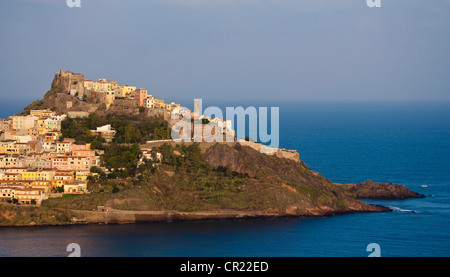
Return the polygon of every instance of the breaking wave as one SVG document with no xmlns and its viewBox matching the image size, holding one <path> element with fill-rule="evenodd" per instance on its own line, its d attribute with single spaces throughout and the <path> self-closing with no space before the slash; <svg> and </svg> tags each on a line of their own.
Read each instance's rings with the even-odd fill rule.
<svg viewBox="0 0 450 277">
<path fill-rule="evenodd" d="M 402 212 L 411 213 L 419 213 L 418 211 L 412 210 L 403 209 L 398 207 L 392 206 L 390 206 L 388 207 L 394 211 Z"/>
</svg>

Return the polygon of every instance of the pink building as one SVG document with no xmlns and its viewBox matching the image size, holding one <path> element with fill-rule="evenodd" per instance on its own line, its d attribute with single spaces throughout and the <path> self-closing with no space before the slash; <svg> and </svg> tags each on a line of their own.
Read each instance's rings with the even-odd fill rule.
<svg viewBox="0 0 450 277">
<path fill-rule="evenodd" d="M 68 157 L 64 156 L 53 156 L 55 157 L 51 157 L 52 164 L 52 168 L 54 168 L 58 170 L 68 170 Z"/>
<path fill-rule="evenodd" d="M 139 108 L 144 106 L 144 101 L 147 97 L 147 90 L 143 89 L 136 89 L 134 93 L 134 98 L 136 102 L 137 100 Z"/>
<path fill-rule="evenodd" d="M 95 150 L 73 150 L 72 152 L 72 156 L 83 157 L 91 157 L 95 156 Z"/>
<path fill-rule="evenodd" d="M 90 150 L 90 144 L 85 144 L 79 145 L 75 144 L 71 144 L 68 149 L 69 152 L 77 151 Z"/>
<path fill-rule="evenodd" d="M 55 157 L 54 156 L 53 153 L 49 152 L 42 152 L 44 153 L 39 153 L 33 154 L 32 158 L 33 157 L 37 157 L 40 158 L 44 160 L 53 160 L 51 159 Z"/>
<path fill-rule="evenodd" d="M 69 157 L 68 158 L 68 170 L 79 171 L 89 171 L 91 167 L 91 161 L 89 157 L 79 157 L 71 156 Z"/>
</svg>

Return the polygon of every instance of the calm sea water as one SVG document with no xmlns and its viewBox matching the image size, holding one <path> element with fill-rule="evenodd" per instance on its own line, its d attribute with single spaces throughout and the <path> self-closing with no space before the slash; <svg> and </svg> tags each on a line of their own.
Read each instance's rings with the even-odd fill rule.
<svg viewBox="0 0 450 277">
<path fill-rule="evenodd" d="M 400 103 L 394 104 L 378 103 L 374 104 L 354 103 L 341 104 L 323 103 L 280 104 L 280 147 L 297 149 L 302 159 L 315 171 L 336 182 L 360 182 L 368 179 L 403 184 L 415 191 L 425 194 L 428 198 L 388 201 L 365 201 L 395 208 L 391 213 L 367 213 L 344 215 L 326 218 L 305 218 L 207 221 L 138 224 L 134 225 L 99 225 L 58 227 L 0 228 L 0 256 L 67 256 L 66 246 L 72 242 L 80 244 L 82 256 L 122 257 L 127 256 L 165 257 L 170 256 L 193 257 L 238 256 L 277 257 L 363 257 L 371 254 L 365 250 L 369 243 L 380 244 L 381 256 L 400 257 L 437 257 L 450 256 L 450 105 L 445 103 Z M 6 110 L 22 110 L 6 103 L 0 103 L 0 118 L 10 115 Z"/>
</svg>

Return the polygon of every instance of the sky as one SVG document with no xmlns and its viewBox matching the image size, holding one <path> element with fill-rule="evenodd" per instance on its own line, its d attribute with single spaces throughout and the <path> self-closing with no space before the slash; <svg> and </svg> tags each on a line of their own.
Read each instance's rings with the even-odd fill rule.
<svg viewBox="0 0 450 277">
<path fill-rule="evenodd" d="M 191 104 L 193 98 L 201 98 L 210 103 L 249 101 L 262 102 L 275 105 L 279 102 L 326 101 L 450 101 L 450 0 L 381 0 L 381 7 L 369 8 L 364 0 L 80 0 L 81 7 L 68 7 L 65 0 L 0 0 L 0 101 L 5 103 L 40 99 L 49 88 L 55 73 L 61 69 L 84 74 L 85 78 L 116 80 L 122 85 L 131 85 L 148 89 L 153 96 L 183 104 Z"/>
</svg>

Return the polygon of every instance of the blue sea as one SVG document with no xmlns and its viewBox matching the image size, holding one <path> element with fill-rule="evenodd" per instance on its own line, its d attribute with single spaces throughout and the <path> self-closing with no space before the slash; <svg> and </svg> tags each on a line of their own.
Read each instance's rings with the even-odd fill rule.
<svg viewBox="0 0 450 277">
<path fill-rule="evenodd" d="M 280 103 L 280 147 L 298 150 L 301 159 L 311 168 L 337 183 L 358 182 L 369 180 L 402 184 L 428 197 L 421 199 L 387 201 L 364 200 L 367 202 L 392 207 L 394 211 L 386 213 L 361 213 L 319 218 L 293 218 L 152 223 L 129 225 L 102 225 L 51 227 L 0 227 L 0 256 L 68 256 L 67 245 L 71 243 L 79 243 L 82 256 L 123 257 L 333 257 L 366 257 L 372 253 L 366 247 L 372 243 L 378 243 L 381 257 L 450 257 L 450 104 L 418 102 L 410 103 L 365 103 L 361 102 L 337 103 Z M 11 111 L 19 112 L 24 105 L 17 107 L 3 101 L 0 105 L 0 117 L 7 117 Z"/>
</svg>

